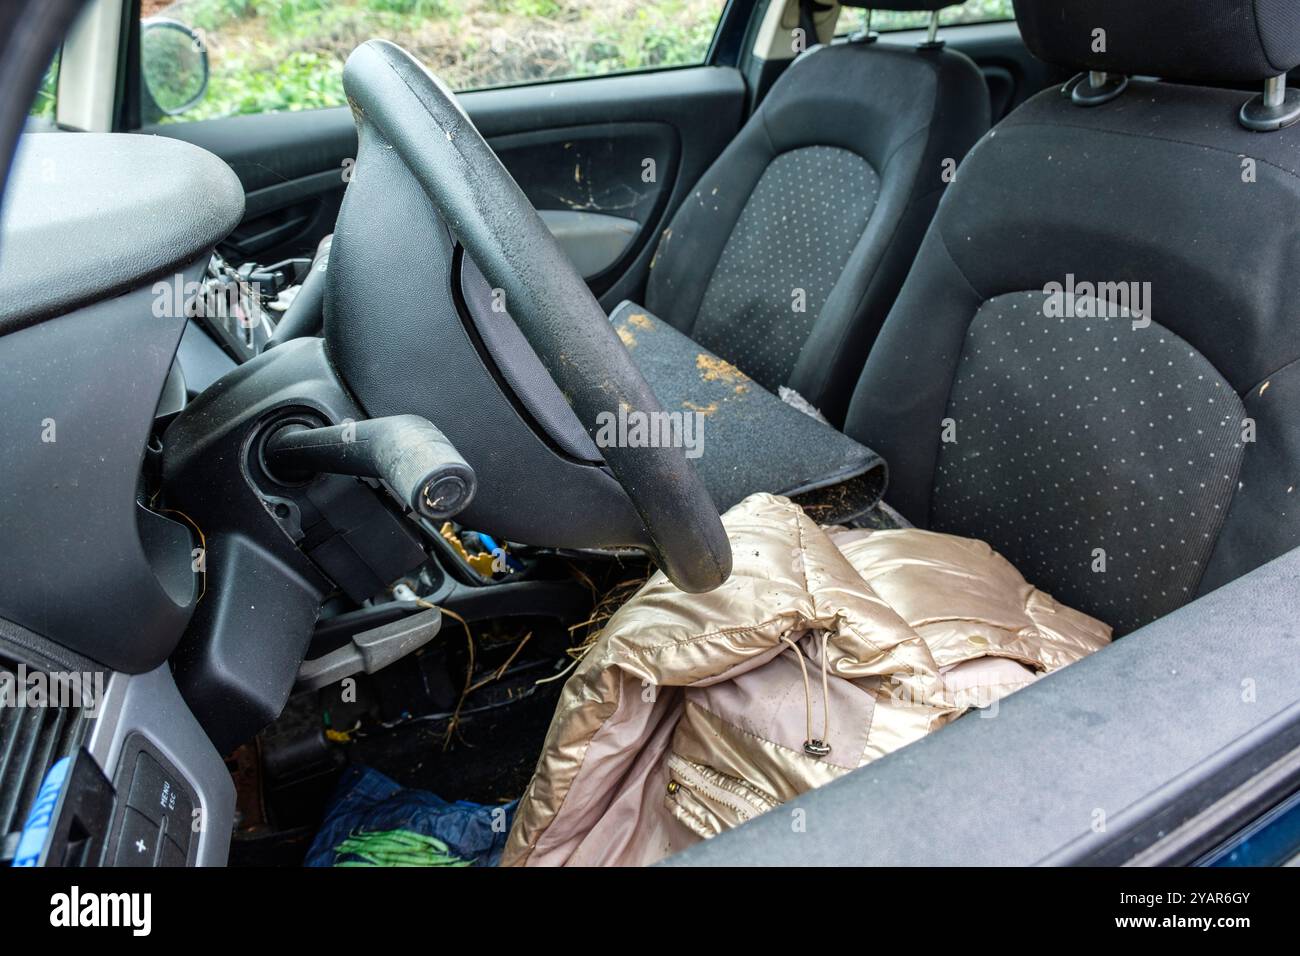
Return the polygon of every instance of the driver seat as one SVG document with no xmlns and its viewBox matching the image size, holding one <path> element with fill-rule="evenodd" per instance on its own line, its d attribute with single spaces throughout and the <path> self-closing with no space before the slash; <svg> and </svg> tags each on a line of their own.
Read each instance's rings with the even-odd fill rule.
<svg viewBox="0 0 1300 956">
<path fill-rule="evenodd" d="M 848 413 L 846 432 L 884 456 L 891 468 L 890 504 L 918 526 L 984 540 L 1060 601 L 1107 622 L 1123 635 L 1300 544 L 1300 330 L 1293 301 L 1300 260 L 1300 126 L 1300 93 L 1285 90 L 1285 72 L 1300 64 L 1300 16 L 1282 0 L 1142 0 L 1014 0 L 1026 45 L 1043 60 L 1094 73 L 1024 103 L 971 151 L 933 221 L 912 270 L 865 366 Z M 1275 97 L 1184 83 L 1265 85 Z M 1167 82 L 1124 77 L 1163 76 Z"/>
</svg>

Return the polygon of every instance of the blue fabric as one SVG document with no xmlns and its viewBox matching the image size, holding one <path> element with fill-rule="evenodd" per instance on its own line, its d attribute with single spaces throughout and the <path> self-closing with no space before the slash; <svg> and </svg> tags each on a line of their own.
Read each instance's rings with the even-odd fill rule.
<svg viewBox="0 0 1300 956">
<path fill-rule="evenodd" d="M 411 831 L 442 840 L 456 856 L 482 866 L 495 866 L 500 859 L 518 801 L 496 806 L 481 805 L 465 801 L 448 802 L 429 792 L 404 788 L 378 771 L 363 766 L 351 766 L 344 774 L 330 802 L 324 821 L 307 854 L 303 865 L 325 867 L 335 866 L 337 856 L 335 848 L 354 833 L 383 831 L 399 829 Z"/>
</svg>

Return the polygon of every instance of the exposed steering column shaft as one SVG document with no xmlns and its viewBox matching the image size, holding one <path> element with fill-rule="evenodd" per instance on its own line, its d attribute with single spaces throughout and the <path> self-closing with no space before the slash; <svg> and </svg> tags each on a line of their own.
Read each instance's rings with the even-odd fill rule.
<svg viewBox="0 0 1300 956">
<path fill-rule="evenodd" d="M 300 424 L 286 424 L 271 434 L 264 445 L 264 460 L 269 472 L 282 481 L 302 481 L 322 472 L 383 480 L 400 501 L 419 515 L 434 521 L 446 520 L 466 508 L 475 494 L 476 473 L 439 429 L 422 416 L 400 415 L 313 429 Z"/>
</svg>

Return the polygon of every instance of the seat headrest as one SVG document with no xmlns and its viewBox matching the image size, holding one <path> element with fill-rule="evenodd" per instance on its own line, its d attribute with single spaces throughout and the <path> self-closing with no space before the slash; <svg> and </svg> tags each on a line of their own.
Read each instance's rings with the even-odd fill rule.
<svg viewBox="0 0 1300 956">
<path fill-rule="evenodd" d="M 898 11 L 933 11 L 954 6 L 960 6 L 966 0 L 840 0 L 840 5 L 844 7 L 861 8 L 875 10 Z"/>
<path fill-rule="evenodd" d="M 1293 0 L 1014 0 L 1018 25 L 1028 48 L 1042 60 L 1067 67 L 1125 75 L 1147 75 L 1193 83 L 1251 84 L 1286 72 L 1300 64 L 1300 5 Z"/>
</svg>

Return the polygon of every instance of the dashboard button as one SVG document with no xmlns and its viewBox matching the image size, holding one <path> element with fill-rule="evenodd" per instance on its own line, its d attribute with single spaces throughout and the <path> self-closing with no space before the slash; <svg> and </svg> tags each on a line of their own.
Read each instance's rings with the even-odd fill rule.
<svg viewBox="0 0 1300 956">
<path fill-rule="evenodd" d="M 191 800 L 172 775 L 165 771 L 161 764 L 147 753 L 141 752 L 138 756 L 127 800 L 128 807 L 138 811 L 156 824 L 161 824 L 164 818 L 169 818 L 168 830 L 184 847 L 188 842 L 188 834 L 192 818 L 192 805 Z"/>
<path fill-rule="evenodd" d="M 159 863 L 160 867 L 186 867 L 186 855 L 176 843 L 168 835 L 162 839 L 162 851 Z"/>
<path fill-rule="evenodd" d="M 123 819 L 113 865 L 119 867 L 153 867 L 161 837 L 158 825 L 139 812 L 127 807 Z"/>
</svg>

